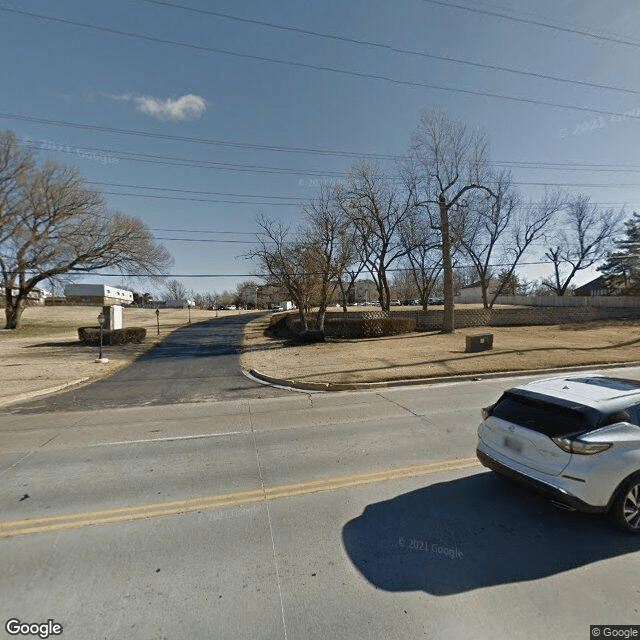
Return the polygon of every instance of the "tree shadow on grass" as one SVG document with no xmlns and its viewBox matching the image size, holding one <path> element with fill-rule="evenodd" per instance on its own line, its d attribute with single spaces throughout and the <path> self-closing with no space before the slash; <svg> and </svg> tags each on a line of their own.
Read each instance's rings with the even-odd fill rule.
<svg viewBox="0 0 640 640">
<path fill-rule="evenodd" d="M 434 595 L 449 595 L 499 585 L 541 579 L 606 559 L 640 551 L 640 537 L 616 530 L 606 517 L 559 510 L 540 496 L 515 483 L 488 471 L 456 480 L 432 485 L 383 502 L 368 505 L 360 516 L 347 523 L 342 532 L 344 547 L 353 565 L 375 587 L 388 591 L 424 591 Z"/>
<path fill-rule="evenodd" d="M 72 347 L 79 348 L 77 347 L 87 346 L 78 340 L 73 341 L 45 342 L 25 346 L 29 349 L 36 348 L 65 348 Z"/>
</svg>

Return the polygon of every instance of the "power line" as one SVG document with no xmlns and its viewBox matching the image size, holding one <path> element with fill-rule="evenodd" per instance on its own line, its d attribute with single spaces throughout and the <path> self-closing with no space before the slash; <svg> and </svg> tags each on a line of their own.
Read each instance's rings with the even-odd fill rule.
<svg viewBox="0 0 640 640">
<path fill-rule="evenodd" d="M 102 185 L 106 186 L 150 190 L 164 191 L 182 193 L 186 193 L 200 195 L 216 195 L 236 197 L 257 198 L 261 198 L 281 200 L 290 200 L 299 201 L 299 198 L 288 196 L 279 196 L 261 195 L 243 194 L 224 192 L 203 191 L 174 188 L 140 185 L 94 181 L 87 181 L 88 184 Z M 272 203 L 276 205 L 281 203 Z"/>
<path fill-rule="evenodd" d="M 266 277 L 259 274 L 252 273 L 212 274 L 174 274 L 170 273 L 154 274 L 145 274 L 113 272 L 86 272 L 86 275 L 90 275 L 98 277 L 123 277 L 123 275 L 129 277 L 142 277 L 146 278 L 150 277 L 167 278 L 230 278 L 234 277 L 241 278 L 261 278 Z M 552 265 L 550 261 L 533 261 L 529 262 L 519 262 L 516 267 L 527 266 Z M 410 267 L 402 268 L 398 267 L 385 270 L 389 272 L 413 271 Z M 511 267 L 512 263 L 508 262 L 506 263 L 498 263 L 487 265 L 492 268 L 501 267 Z M 323 273 L 307 273 L 291 274 L 298 276 L 318 276 L 323 275 Z M 466 269 L 473 265 L 456 265 L 452 269 Z M 71 271 L 61 275 L 78 275 L 78 272 Z"/>
<path fill-rule="evenodd" d="M 155 240 L 171 241 L 178 242 L 204 243 L 227 244 L 260 244 L 259 241 L 219 239 L 203 238 L 183 238 L 169 237 L 155 236 Z"/>
<path fill-rule="evenodd" d="M 170 156 L 99 147 L 71 147 L 67 145 L 58 145 L 58 148 L 47 148 L 47 141 L 42 140 L 40 146 L 34 147 L 34 140 L 28 136 L 19 142 L 21 148 L 75 154 L 87 151 L 106 154 L 110 157 L 99 156 L 95 159 L 105 158 L 105 164 L 109 159 L 126 160 L 136 162 L 183 166 L 197 168 L 278 175 L 300 175 L 318 178 L 348 178 L 349 172 L 321 169 L 299 169 L 288 167 L 279 167 L 241 163 L 227 163 Z M 491 165 L 531 170 L 548 170 L 600 172 L 621 172 L 636 173 L 640 172 L 640 165 L 623 165 L 595 163 L 565 162 L 521 161 L 498 160 L 491 162 Z"/>
<path fill-rule="evenodd" d="M 637 188 L 640 184 L 636 183 L 619 184 L 585 183 L 555 182 L 547 182 L 549 181 L 541 182 L 519 181 L 513 183 L 514 185 L 539 186 L 553 186 L 576 187 L 601 188 Z"/>
<path fill-rule="evenodd" d="M 13 113 L 0 112 L 0 118 L 30 122 L 55 126 L 108 133 L 119 135 L 134 136 L 170 141 L 245 149 L 290 153 L 311 154 L 326 156 L 333 156 L 359 158 L 389 159 L 396 160 L 402 157 L 386 154 L 375 154 L 363 152 L 351 152 L 347 151 L 268 145 L 183 136 L 130 129 L 125 129 L 50 119 Z"/>
<path fill-rule="evenodd" d="M 160 0 L 140 0 L 142 2 L 169 7 L 202 15 L 207 15 L 246 24 L 250 24 L 293 33 L 368 47 L 381 49 L 397 53 L 496 71 L 505 72 L 524 76 L 587 87 L 621 92 L 633 94 L 640 94 L 640 92 L 632 89 L 607 85 L 518 69 L 504 66 L 485 64 L 473 61 L 446 56 L 442 56 L 368 40 L 359 39 L 295 27 L 282 25 L 260 20 L 246 18 L 214 11 L 196 8 Z"/>
<path fill-rule="evenodd" d="M 146 137 L 172 141 L 210 145 L 216 145 L 257 150 L 261 150 L 330 156 L 400 160 L 403 156 L 386 154 L 353 151 L 260 145 L 223 140 L 189 137 L 127 129 L 123 129 L 36 117 L 10 113 L 0 112 L 0 118 L 11 120 L 16 120 L 69 128 L 96 131 L 121 135 Z M 499 166 L 508 166 L 517 165 L 523 168 L 542 168 L 547 167 L 551 169 L 566 166 L 562 163 L 557 163 L 518 161 L 496 161 L 492 163 Z M 618 167 L 622 170 L 640 170 L 640 166 L 634 165 L 617 165 L 574 163 L 568 163 L 568 166 L 581 168 Z M 193 161 L 208 164 L 223 164 L 228 167 L 249 168 L 255 167 L 269 170 L 296 173 L 295 169 L 272 167 L 265 167 L 258 165 L 215 163 L 210 161 Z M 169 156 L 157 156 L 135 152 L 97 149 L 109 153 L 124 153 L 142 157 L 163 158 L 190 161 L 189 159 L 180 159 Z M 348 174 L 334 171 L 336 177 Z M 322 171 L 310 173 L 312 175 L 322 175 Z M 630 115 L 626 117 L 640 118 Z"/>
<path fill-rule="evenodd" d="M 454 8 L 473 13 L 497 17 L 514 22 L 531 25 L 554 30 L 565 33 L 569 33 L 603 41 L 635 47 L 640 47 L 640 42 L 623 39 L 621 36 L 607 36 L 589 31 L 566 27 L 540 20 L 536 20 L 516 17 L 493 10 L 485 10 L 442 0 L 422 0 L 422 2 L 449 8 Z"/>
<path fill-rule="evenodd" d="M 89 159 L 103 160 L 104 164 L 113 164 L 113 160 L 119 160 L 174 166 L 183 166 L 195 168 L 281 175 L 303 175 L 315 177 L 345 177 L 348 173 L 331 170 L 300 169 L 285 167 L 277 167 L 261 165 L 236 163 L 226 163 L 206 160 L 202 160 L 114 149 L 107 149 L 99 147 L 72 147 L 68 145 L 56 145 L 51 140 L 52 148 L 48 148 L 49 143 L 45 140 L 40 140 L 41 144 L 36 146 L 32 138 L 28 136 L 19 142 L 21 148 L 42 151 L 50 151 L 71 154 L 83 158 L 80 154 L 86 151 L 101 154 L 108 154 Z"/>
<path fill-rule="evenodd" d="M 197 230 L 193 229 L 175 228 L 151 228 L 150 231 L 171 232 L 198 233 L 205 234 L 233 235 L 249 235 L 255 238 L 256 232 L 247 232 L 225 231 Z"/>
<path fill-rule="evenodd" d="M 180 41 L 176 41 L 123 31 L 109 28 L 10 8 L 0 5 L 0 11 L 23 15 L 34 18 L 57 22 L 74 26 L 157 43 L 187 48 L 205 52 L 231 56 L 245 59 L 318 71 L 322 71 L 354 77 L 385 81 L 396 85 L 416 87 L 483 97 L 487 97 L 519 103 L 558 108 L 568 110 L 612 116 L 623 116 L 624 114 L 604 110 L 529 98 L 523 98 L 483 91 L 444 86 L 398 79 L 383 75 L 352 71 L 335 67 L 316 65 L 271 57 L 241 53 L 223 49 L 208 47 Z M 631 115 L 630 118 L 640 118 L 640 116 Z"/>
<path fill-rule="evenodd" d="M 256 194 L 204 191 L 143 185 L 128 184 L 87 180 L 87 184 L 101 185 L 119 188 L 128 188 L 157 191 L 166 191 L 170 192 L 197 195 L 217 195 L 234 197 L 255 198 L 263 198 L 273 200 L 288 200 L 300 204 L 306 202 L 308 199 L 292 196 L 274 196 L 263 194 Z M 591 188 L 634 188 L 640 186 L 638 183 L 588 183 L 566 182 L 536 181 L 512 181 L 514 186 L 582 187 Z M 266 202 L 269 204 L 287 204 L 289 203 L 271 202 Z M 137 194 L 143 196 L 148 194 Z"/>
<path fill-rule="evenodd" d="M 101 191 L 102 194 L 107 195 L 144 198 L 167 200 L 189 201 L 193 202 L 216 203 L 243 205 L 291 207 L 298 207 L 301 203 L 284 203 L 260 201 L 259 202 L 249 201 L 226 200 L 206 198 L 194 198 L 179 196 L 158 195 L 150 194 L 130 193 L 106 191 Z"/>
<path fill-rule="evenodd" d="M 528 161 L 495 161 L 490 164 L 497 166 L 503 166 L 521 169 L 542 170 L 578 171 L 595 172 L 629 172 L 631 173 L 640 172 L 640 165 L 623 165 L 567 162 L 569 163 Z"/>
</svg>

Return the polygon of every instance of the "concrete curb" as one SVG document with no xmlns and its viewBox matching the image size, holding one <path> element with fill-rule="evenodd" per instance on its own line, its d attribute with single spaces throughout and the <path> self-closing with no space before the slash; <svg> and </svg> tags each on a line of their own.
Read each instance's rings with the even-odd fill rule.
<svg viewBox="0 0 640 640">
<path fill-rule="evenodd" d="M 249 375 L 268 384 L 292 388 L 300 390 L 323 391 L 373 390 L 380 388 L 388 388 L 405 386 L 435 384 L 439 383 L 476 381 L 509 377 L 567 373 L 599 369 L 609 369 L 625 367 L 635 367 L 640 366 L 640 361 L 631 362 L 588 365 L 543 369 L 494 372 L 422 378 L 417 379 L 413 378 L 371 382 L 337 383 L 325 383 L 299 382 L 295 380 L 278 378 L 264 374 L 254 369 L 249 370 Z"/>
<path fill-rule="evenodd" d="M 259 372 L 254 369 L 248 369 L 248 375 L 268 384 L 302 390 L 319 391 L 325 391 L 330 390 L 330 384 L 328 383 L 297 382 L 294 380 L 290 380 L 273 377 Z"/>
<path fill-rule="evenodd" d="M 12 396 L 4 398 L 0 398 L 0 406 L 16 403 L 36 397 L 53 393 L 63 390 L 69 387 L 76 386 L 92 379 L 89 377 L 85 377 L 73 381 L 45 389 Z"/>
</svg>

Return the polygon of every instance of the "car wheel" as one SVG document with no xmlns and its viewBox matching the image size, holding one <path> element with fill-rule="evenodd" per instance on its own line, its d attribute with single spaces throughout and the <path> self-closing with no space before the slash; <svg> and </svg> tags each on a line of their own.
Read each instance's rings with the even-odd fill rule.
<svg viewBox="0 0 640 640">
<path fill-rule="evenodd" d="M 616 523 L 627 531 L 640 534 L 640 475 L 633 478 L 624 484 L 613 504 L 611 513 Z"/>
</svg>

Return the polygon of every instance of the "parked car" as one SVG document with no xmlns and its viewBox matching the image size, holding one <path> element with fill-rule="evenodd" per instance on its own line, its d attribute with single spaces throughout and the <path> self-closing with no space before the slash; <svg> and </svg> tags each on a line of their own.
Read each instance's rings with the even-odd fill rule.
<svg viewBox="0 0 640 640">
<path fill-rule="evenodd" d="M 284 307 L 280 306 L 275 306 L 271 308 L 273 313 L 277 312 L 281 312 L 284 311 Z"/>
<path fill-rule="evenodd" d="M 482 464 L 492 470 L 521 482 L 543 493 L 560 506 L 573 510 L 596 513 L 608 513 L 616 523 L 629 532 L 640 533 L 640 381 L 583 373 L 535 381 L 506 391 L 495 404 L 482 410 L 483 419 L 478 428 L 477 456 Z"/>
</svg>

